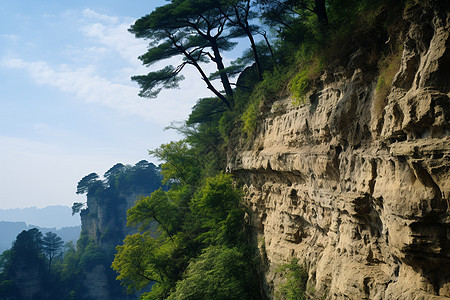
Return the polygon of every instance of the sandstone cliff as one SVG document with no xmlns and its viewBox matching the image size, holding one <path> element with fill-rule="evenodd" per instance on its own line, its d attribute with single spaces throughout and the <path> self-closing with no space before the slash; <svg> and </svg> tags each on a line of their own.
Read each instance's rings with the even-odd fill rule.
<svg viewBox="0 0 450 300">
<path fill-rule="evenodd" d="M 410 7 L 405 13 L 400 39 L 403 46 L 401 63 L 386 99 L 380 102 L 376 96 L 377 73 L 364 69 L 365 52 L 358 51 L 353 54 L 347 66 L 326 71 L 309 96 L 309 104 L 293 106 L 289 97 L 261 105 L 261 123 L 254 138 L 240 141 L 228 154 L 228 168 L 244 185 L 246 202 L 251 211 L 250 217 L 255 237 L 267 257 L 269 266 L 266 275 L 267 294 L 273 296 L 281 279 L 273 269 L 295 257 L 306 263 L 309 272 L 308 289 L 313 298 L 340 299 L 438 299 L 450 297 L 449 216 L 450 178 L 450 100 L 450 12 L 427 3 Z"/>
</svg>

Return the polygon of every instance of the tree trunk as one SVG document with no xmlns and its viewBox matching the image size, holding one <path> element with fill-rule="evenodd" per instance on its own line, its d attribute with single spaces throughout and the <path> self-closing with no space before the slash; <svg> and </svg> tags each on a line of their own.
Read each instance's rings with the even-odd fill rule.
<svg viewBox="0 0 450 300">
<path fill-rule="evenodd" d="M 256 45 L 252 34 L 248 27 L 249 26 L 243 26 L 243 28 L 248 37 L 250 41 L 256 66 L 258 77 L 260 79 L 262 79 L 262 70 Z"/>
<path fill-rule="evenodd" d="M 179 49 L 179 50 L 188 60 L 198 71 L 205 82 L 206 84 L 208 89 L 212 91 L 220 100 L 224 102 L 230 111 L 234 109 L 234 103 L 230 102 L 228 98 L 224 96 L 213 86 L 208 77 L 198 63 L 184 48 L 179 45 L 178 46 L 174 40 L 172 40 L 175 47 Z"/>
<path fill-rule="evenodd" d="M 315 8 L 314 10 L 318 18 L 319 23 L 324 27 L 326 27 L 328 24 L 328 20 L 325 3 L 325 0 L 315 0 Z"/>
<path fill-rule="evenodd" d="M 214 55 L 214 60 L 213 60 L 216 64 L 220 75 L 221 81 L 225 91 L 228 100 L 231 106 L 231 109 L 235 108 L 234 107 L 233 91 L 227 74 L 226 75 L 225 69 L 221 55 L 215 38 L 211 38 L 209 39 Z"/>
</svg>

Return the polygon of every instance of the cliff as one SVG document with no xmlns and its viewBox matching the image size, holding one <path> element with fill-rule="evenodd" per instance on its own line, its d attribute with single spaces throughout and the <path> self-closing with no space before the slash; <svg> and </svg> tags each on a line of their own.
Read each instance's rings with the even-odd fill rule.
<svg viewBox="0 0 450 300">
<path fill-rule="evenodd" d="M 125 290 L 116 279 L 117 275 L 110 267 L 116 252 L 116 246 L 121 245 L 126 236 L 136 233 L 137 229 L 127 226 L 127 211 L 142 197 L 148 196 L 155 190 L 161 187 L 161 176 L 158 168 L 153 164 L 146 161 L 140 161 L 134 166 L 115 164 L 105 175 L 105 181 L 96 180 L 87 193 L 86 209 L 81 210 L 82 236 L 86 236 L 101 253 L 101 259 L 93 259 L 85 271 L 84 285 L 86 289 L 85 296 L 91 299 L 136 299 L 136 295 L 127 295 Z M 89 245 L 85 250 L 85 254 L 93 256 L 89 252 Z"/>
<path fill-rule="evenodd" d="M 275 272 L 276 267 L 295 258 L 306 264 L 308 271 L 308 292 L 313 298 L 340 299 L 443 299 L 450 296 L 449 224 L 450 166 L 450 107 L 449 103 L 450 87 L 450 13 L 447 9 L 426 2 L 406 9 L 399 35 L 402 45 L 401 61 L 387 96 L 380 99 L 376 86 L 379 74 L 365 68 L 364 62 L 368 59 L 365 51 L 355 51 L 345 66 L 329 68 L 322 76 L 308 96 L 309 104 L 294 106 L 290 97 L 261 103 L 260 123 L 254 138 L 236 140 L 228 152 L 228 168 L 244 185 L 246 203 L 251 213 L 250 220 L 254 236 L 267 260 L 266 293 L 273 296 L 281 280 L 280 275 Z"/>
<path fill-rule="evenodd" d="M 87 207 L 89 208 L 81 213 L 82 231 L 85 233 L 106 251 L 110 251 L 123 242 L 123 240 L 127 235 L 136 233 L 135 229 L 127 226 L 127 212 L 141 196 L 146 196 L 150 194 L 150 191 L 141 190 L 143 191 L 131 191 L 128 193 L 113 194 L 106 196 L 87 196 Z"/>
</svg>

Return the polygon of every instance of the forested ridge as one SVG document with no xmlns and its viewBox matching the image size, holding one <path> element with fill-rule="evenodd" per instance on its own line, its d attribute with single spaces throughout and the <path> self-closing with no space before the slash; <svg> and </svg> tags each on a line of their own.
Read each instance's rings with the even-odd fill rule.
<svg viewBox="0 0 450 300">
<path fill-rule="evenodd" d="M 260 251 L 249 233 L 248 211 L 242 202 L 243 194 L 238 181 L 225 171 L 227 150 L 238 139 L 251 141 L 261 117 L 260 109 L 267 101 L 288 94 L 293 95 L 293 105 L 301 105 L 308 102 L 308 92 L 318 83 L 318 79 L 328 68 L 347 65 L 349 54 L 360 48 L 366 54 L 365 67 L 381 74 L 377 87 L 381 92 L 392 81 L 393 75 L 388 70 L 401 49 L 397 41 L 385 42 L 398 31 L 398 17 L 406 7 L 415 5 L 415 1 L 317 0 L 252 1 L 248 0 L 173 0 L 135 21 L 129 30 L 135 36 L 149 41 L 148 51 L 139 57 L 147 67 L 169 58 L 179 57 L 179 64 L 132 77 L 141 86 L 140 96 L 154 99 L 162 89 L 177 88 L 185 68 L 193 68 L 211 92 L 211 98 L 199 99 L 186 122 L 169 126 L 183 135 L 183 140 L 170 142 L 148 152 L 163 163 L 153 170 L 161 173 L 163 186 L 149 196 L 140 198 L 128 212 L 128 226 L 136 228 L 137 233 L 127 236 L 121 245 L 117 246 L 111 268 L 117 272 L 117 278 L 130 294 L 141 292 L 140 299 L 265 299 L 269 297 L 263 289 L 263 274 L 268 263 L 264 251 Z M 54 276 L 66 284 L 81 283 L 59 294 L 62 299 L 82 299 L 81 269 L 106 259 L 96 243 L 83 234 L 76 246 L 69 245 L 63 257 L 58 260 L 55 255 L 44 254 L 36 247 L 34 257 L 47 270 L 57 270 Z M 77 193 L 92 195 L 104 195 L 121 190 L 137 188 L 135 184 L 146 186 L 150 182 L 140 181 L 143 177 L 136 173 L 126 173 L 131 168 L 118 164 L 106 173 L 101 181 L 96 173 L 87 174 L 78 184 Z M 304 299 L 314 296 L 314 291 L 306 289 L 307 274 L 303 262 L 294 260 L 279 268 L 279 274 L 286 278 L 286 284 L 279 289 L 279 297 L 283 299 Z M 1 256 L 2 291 L 14 294 L 14 283 L 8 272 L 19 236 L 14 247 Z M 233 49 L 237 42 L 248 43 L 248 50 L 228 66 L 224 64 L 224 54 Z M 73 212 L 90 213 L 85 203 L 74 203 Z M 204 67 L 208 62 L 216 66 L 216 72 L 206 75 Z"/>
</svg>

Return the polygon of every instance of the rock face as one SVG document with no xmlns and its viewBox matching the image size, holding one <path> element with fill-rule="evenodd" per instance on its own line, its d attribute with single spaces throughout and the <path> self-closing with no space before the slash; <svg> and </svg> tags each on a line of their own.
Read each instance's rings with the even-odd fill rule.
<svg viewBox="0 0 450 300">
<path fill-rule="evenodd" d="M 442 299 L 450 296 L 450 255 L 449 248 L 450 226 L 449 207 L 450 185 L 450 39 L 450 14 L 448 10 L 428 4 L 412 6 L 404 15 L 403 48 L 401 63 L 387 98 L 380 103 L 376 96 L 377 74 L 357 67 L 358 52 L 353 55 L 348 67 L 325 73 L 317 87 L 309 96 L 309 104 L 293 107 L 290 97 L 261 105 L 263 120 L 253 140 L 243 141 L 228 153 L 228 168 L 244 185 L 246 202 L 251 211 L 250 220 L 255 236 L 264 246 L 269 265 L 266 275 L 267 295 L 273 296 L 281 279 L 273 269 L 295 257 L 306 263 L 309 273 L 308 286 L 313 298 L 340 299 Z"/>
<path fill-rule="evenodd" d="M 147 191 L 135 191 L 124 194 L 98 197 L 94 196 L 87 196 L 87 204 L 88 210 L 81 212 L 82 231 L 87 233 L 90 238 L 92 239 L 105 250 L 114 249 L 117 245 L 122 244 L 124 238 L 128 235 L 136 233 L 136 230 L 127 226 L 127 212 L 141 196 L 149 195 L 151 193 Z"/>
<path fill-rule="evenodd" d="M 97 197 L 95 196 L 87 196 L 87 203 L 88 209 L 81 213 L 82 231 L 88 235 L 95 243 L 101 247 L 103 251 L 111 261 L 107 266 L 101 264 L 94 267 L 86 273 L 85 285 L 86 289 L 86 296 L 92 299 L 101 299 L 105 300 L 112 299 L 136 299 L 131 295 L 127 295 L 119 286 L 119 282 L 114 280 L 117 275 L 112 272 L 109 268 L 116 245 L 122 245 L 125 237 L 129 234 L 134 234 L 136 231 L 132 228 L 126 226 L 126 222 L 127 210 L 133 206 L 139 197 L 149 193 L 147 192 L 143 193 L 133 192 L 128 194 L 114 195 Z M 111 292 L 116 292 L 113 296 Z"/>
<path fill-rule="evenodd" d="M 108 180 L 103 181 L 100 188 L 95 188 L 87 193 L 87 207 L 81 211 L 82 235 L 85 235 L 99 247 L 105 256 L 103 262 L 92 266 L 86 271 L 84 285 L 86 289 L 86 296 L 90 299 L 112 299 L 116 300 L 137 299 L 137 295 L 128 295 L 125 289 L 116 278 L 118 274 L 110 268 L 116 252 L 116 246 L 121 245 L 126 236 L 136 233 L 136 229 L 127 226 L 127 212 L 141 197 L 148 196 L 154 191 L 161 187 L 161 177 L 159 169 L 153 164 L 146 161 L 140 161 L 134 166 L 125 166 L 121 164 L 117 164 L 108 171 Z"/>
</svg>

